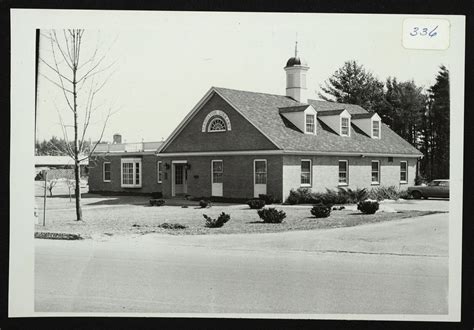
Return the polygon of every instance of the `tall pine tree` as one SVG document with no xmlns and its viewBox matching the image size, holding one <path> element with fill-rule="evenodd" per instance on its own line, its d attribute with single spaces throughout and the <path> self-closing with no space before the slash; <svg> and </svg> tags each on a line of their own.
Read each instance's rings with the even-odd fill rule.
<svg viewBox="0 0 474 330">
<path fill-rule="evenodd" d="M 386 82 L 385 101 L 385 106 L 381 107 L 379 114 L 382 118 L 383 122 L 390 126 L 390 128 L 414 146 L 419 146 L 421 142 L 419 133 L 422 122 L 423 115 L 426 107 L 426 96 L 423 92 L 422 87 L 419 87 L 412 81 L 399 82 L 396 78 L 389 77 Z"/>
<path fill-rule="evenodd" d="M 436 82 L 429 90 L 429 104 L 426 121 L 427 133 L 426 137 L 427 141 L 426 159 L 425 161 L 426 171 L 430 179 L 442 178 L 449 178 L 449 171 L 450 115 L 449 75 L 449 70 L 442 64 L 436 78 Z"/>
<path fill-rule="evenodd" d="M 375 112 L 381 107 L 384 101 L 383 92 L 384 84 L 376 78 L 373 74 L 369 72 L 355 61 L 351 60 L 345 62 L 343 66 L 334 73 L 329 79 L 325 81 L 324 86 L 319 86 L 324 93 L 319 93 L 319 97 L 327 101 L 333 101 L 341 103 L 347 103 L 360 105 L 368 111 Z"/>
</svg>

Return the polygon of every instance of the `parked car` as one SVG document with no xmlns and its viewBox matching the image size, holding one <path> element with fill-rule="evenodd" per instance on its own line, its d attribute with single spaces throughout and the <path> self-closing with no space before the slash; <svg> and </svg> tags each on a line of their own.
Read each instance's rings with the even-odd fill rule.
<svg viewBox="0 0 474 330">
<path fill-rule="evenodd" d="M 449 198 L 449 180 L 445 179 L 438 179 L 430 182 L 426 185 L 408 187 L 408 193 L 415 199 L 434 197 Z"/>
</svg>

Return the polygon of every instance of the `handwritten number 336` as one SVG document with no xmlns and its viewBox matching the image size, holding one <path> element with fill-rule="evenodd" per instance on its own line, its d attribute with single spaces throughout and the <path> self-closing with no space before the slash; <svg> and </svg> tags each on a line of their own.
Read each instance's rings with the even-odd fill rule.
<svg viewBox="0 0 474 330">
<path fill-rule="evenodd" d="M 410 33 L 411 36 L 415 36 L 419 35 L 420 36 L 424 36 L 428 35 L 429 37 L 433 37 L 437 35 L 436 29 L 439 27 L 437 26 L 430 31 L 428 31 L 429 29 L 425 27 L 426 28 L 413 27 L 413 31 L 411 32 Z"/>
</svg>

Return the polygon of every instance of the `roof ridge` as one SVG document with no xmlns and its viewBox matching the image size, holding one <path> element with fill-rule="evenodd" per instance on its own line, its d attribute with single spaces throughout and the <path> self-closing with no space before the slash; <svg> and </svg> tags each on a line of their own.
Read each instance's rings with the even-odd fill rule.
<svg viewBox="0 0 474 330">
<path fill-rule="evenodd" d="M 282 97 L 283 97 L 295 102 L 297 106 L 298 105 L 303 105 L 307 103 L 302 103 L 295 100 L 288 96 L 280 94 L 267 93 L 261 92 L 250 91 L 246 90 L 236 89 L 224 87 L 212 86 L 212 88 L 217 89 L 223 90 L 227 90 L 241 92 L 256 94 L 267 95 Z"/>
</svg>

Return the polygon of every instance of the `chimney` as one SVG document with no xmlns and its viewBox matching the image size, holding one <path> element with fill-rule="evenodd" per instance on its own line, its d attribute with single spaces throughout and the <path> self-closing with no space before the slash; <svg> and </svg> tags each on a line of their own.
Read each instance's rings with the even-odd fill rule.
<svg viewBox="0 0 474 330">
<path fill-rule="evenodd" d="M 119 133 L 113 135 L 113 144 L 121 144 L 122 142 L 122 138 L 121 134 L 117 134 Z"/>
<path fill-rule="evenodd" d="M 299 57 L 297 47 L 297 43 L 296 41 L 295 50 L 295 56 L 290 58 L 287 63 L 284 69 L 286 72 L 286 96 L 290 97 L 299 102 L 303 103 L 307 103 L 308 99 L 307 97 L 306 74 L 309 69 L 305 60 Z"/>
</svg>

